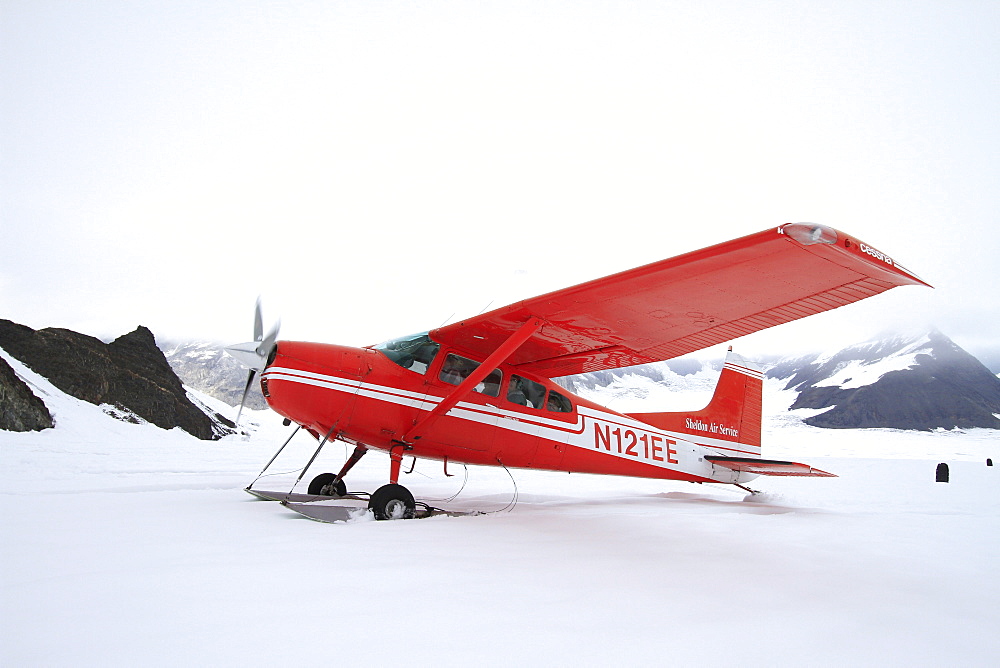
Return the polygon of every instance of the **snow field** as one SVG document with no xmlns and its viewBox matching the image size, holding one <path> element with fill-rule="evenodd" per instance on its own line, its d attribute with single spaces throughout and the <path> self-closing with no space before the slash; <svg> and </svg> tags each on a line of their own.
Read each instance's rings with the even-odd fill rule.
<svg viewBox="0 0 1000 668">
<path fill-rule="evenodd" d="M 765 426 L 765 456 L 794 458 L 838 474 L 838 479 L 759 478 L 750 485 L 764 493 L 751 497 L 733 487 L 513 470 L 518 503 L 509 510 L 514 485 L 503 469 L 471 468 L 468 483 L 449 508 L 498 512 L 482 516 L 398 522 L 316 523 L 242 492 L 289 433 L 268 411 L 249 415 L 260 426 L 251 437 L 202 443 L 180 432 L 120 422 L 35 380 L 56 416 L 58 428 L 28 435 L 0 432 L 2 627 L 0 666 L 143 666 L 342 663 L 350 665 L 484 666 L 697 665 L 997 665 L 1000 582 L 995 571 L 1000 553 L 1000 467 L 985 467 L 985 456 L 1000 460 L 995 432 L 920 434 L 882 430 L 833 431 L 808 428 L 789 415 L 774 414 Z M 423 461 L 403 481 L 420 499 L 448 499 L 463 485 L 463 470 Z M 299 433 L 256 488 L 288 490 L 315 447 L 313 439 Z M 372 490 L 387 478 L 388 458 L 372 452 L 347 479 L 351 489 Z M 349 448 L 329 443 L 306 478 L 339 468 Z M 951 483 L 934 483 L 937 462 L 950 463 Z"/>
</svg>

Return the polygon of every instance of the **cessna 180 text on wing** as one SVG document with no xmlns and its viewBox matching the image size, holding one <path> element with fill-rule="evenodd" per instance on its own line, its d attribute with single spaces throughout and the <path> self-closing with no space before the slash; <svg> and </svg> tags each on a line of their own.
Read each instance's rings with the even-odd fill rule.
<svg viewBox="0 0 1000 668">
<path fill-rule="evenodd" d="M 404 455 L 457 463 L 721 483 L 740 485 L 760 475 L 831 475 L 800 463 L 761 459 L 762 371 L 730 351 L 709 406 L 696 411 L 622 414 L 575 396 L 552 381 L 555 377 L 666 360 L 773 326 L 858 301 L 900 285 L 928 285 L 885 254 L 847 234 L 824 226 L 796 222 L 530 299 L 430 331 L 363 348 L 277 340 L 276 329 L 264 336 L 258 303 L 254 341 L 227 349 L 251 368 L 247 389 L 259 372 L 261 389 L 272 409 L 314 435 L 320 446 L 334 438 L 356 446 L 340 472 L 321 474 L 310 483 L 309 495 L 251 491 L 260 496 L 289 502 L 349 497 L 364 499 L 379 520 L 421 514 L 411 493 L 398 482 Z M 369 495 L 347 494 L 344 477 L 371 447 L 389 452 L 388 483 Z M 301 512 L 308 502 L 289 506 Z"/>
</svg>

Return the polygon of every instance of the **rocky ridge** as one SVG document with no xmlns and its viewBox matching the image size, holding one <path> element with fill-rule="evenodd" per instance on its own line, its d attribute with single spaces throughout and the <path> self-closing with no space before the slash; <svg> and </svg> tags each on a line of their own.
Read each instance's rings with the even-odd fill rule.
<svg viewBox="0 0 1000 668">
<path fill-rule="evenodd" d="M 143 326 L 106 344 L 96 338 L 59 328 L 36 330 L 0 318 L 0 348 L 68 394 L 93 404 L 108 407 L 106 412 L 127 420 L 131 414 L 164 429 L 179 427 L 200 439 L 211 440 L 232 432 L 233 423 L 218 415 L 210 416 L 190 401 L 182 384 L 157 346 L 152 332 Z"/>
</svg>

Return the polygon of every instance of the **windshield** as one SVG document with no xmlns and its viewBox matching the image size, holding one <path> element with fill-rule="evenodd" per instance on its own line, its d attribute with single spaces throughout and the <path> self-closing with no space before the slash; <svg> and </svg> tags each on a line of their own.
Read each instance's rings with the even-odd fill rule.
<svg viewBox="0 0 1000 668">
<path fill-rule="evenodd" d="M 399 366 L 421 374 L 425 373 L 439 350 L 440 345 L 430 339 L 427 332 L 423 332 L 390 340 L 377 345 L 373 348 L 383 354 Z"/>
</svg>

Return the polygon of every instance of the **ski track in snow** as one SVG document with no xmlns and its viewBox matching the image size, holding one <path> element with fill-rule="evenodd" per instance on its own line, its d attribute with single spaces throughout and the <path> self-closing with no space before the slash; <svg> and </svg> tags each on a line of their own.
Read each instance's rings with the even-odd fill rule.
<svg viewBox="0 0 1000 668">
<path fill-rule="evenodd" d="M 10 360 L 51 406 L 58 428 L 37 433 L 0 432 L 3 630 L 0 666 L 153 666 L 336 662 L 363 665 L 403 662 L 419 666 L 738 664 L 745 665 L 995 665 L 1000 652 L 1000 580 L 994 570 L 1000 556 L 1000 467 L 985 467 L 985 457 L 1000 458 L 1000 439 L 994 431 L 919 433 L 888 430 L 821 430 L 802 425 L 800 412 L 784 412 L 791 396 L 769 382 L 765 404 L 764 456 L 808 462 L 841 477 L 825 479 L 759 478 L 750 485 L 763 493 L 754 497 L 727 486 L 513 470 L 518 503 L 509 510 L 515 487 L 503 469 L 470 468 L 468 484 L 446 508 L 489 512 L 482 516 L 395 522 L 316 523 L 242 492 L 289 433 L 272 413 L 249 411 L 255 434 L 203 443 L 181 432 L 115 421 L 98 407 L 76 401 Z M 621 411 L 704 405 L 703 387 L 681 396 L 653 383 L 603 397 Z M 300 433 L 255 488 L 289 490 L 316 444 Z M 420 462 L 403 482 L 422 499 L 446 499 L 460 490 L 465 476 L 445 477 L 437 462 Z M 349 488 L 370 491 L 385 481 L 389 458 L 372 452 L 348 478 Z M 338 469 L 350 449 L 335 442 L 326 447 L 305 480 L 322 471 Z M 934 483 L 937 462 L 950 464 L 951 483 Z"/>
</svg>

